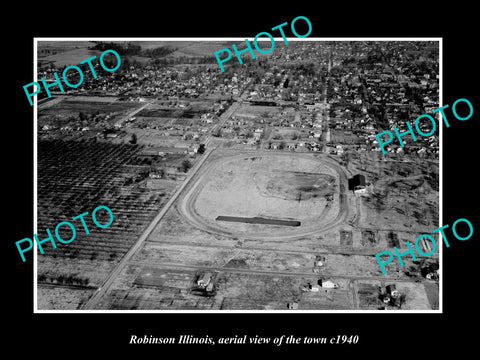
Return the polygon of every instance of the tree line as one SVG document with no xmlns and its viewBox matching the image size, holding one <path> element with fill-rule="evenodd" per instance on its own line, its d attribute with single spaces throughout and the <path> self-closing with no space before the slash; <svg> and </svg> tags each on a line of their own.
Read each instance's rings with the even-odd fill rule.
<svg viewBox="0 0 480 360">
<path fill-rule="evenodd" d="M 131 42 L 127 42 L 123 43 L 119 42 L 96 42 L 95 45 L 89 48 L 91 50 L 95 50 L 104 51 L 110 49 L 116 51 L 120 55 L 129 56 L 138 55 L 153 58 L 161 58 L 166 56 L 179 49 L 172 46 L 162 46 L 154 48 L 146 49 L 142 49 L 141 45 L 138 45 Z"/>
</svg>

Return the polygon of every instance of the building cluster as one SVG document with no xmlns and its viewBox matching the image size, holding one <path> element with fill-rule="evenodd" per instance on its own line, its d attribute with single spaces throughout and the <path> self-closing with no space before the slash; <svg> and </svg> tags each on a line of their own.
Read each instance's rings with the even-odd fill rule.
<svg viewBox="0 0 480 360">
<path fill-rule="evenodd" d="M 428 42 L 416 43 L 398 42 L 393 46 L 388 42 L 377 42 L 373 48 L 369 43 L 355 47 L 337 45 L 333 55 L 333 66 L 329 79 L 327 94 L 333 128 L 342 131 L 352 131 L 355 136 L 354 146 L 364 150 L 380 151 L 374 135 L 383 130 L 397 128 L 400 133 L 407 130 L 406 121 L 413 121 L 419 116 L 429 112 L 439 106 L 438 46 Z M 408 148 L 393 145 L 388 148 L 388 152 L 415 152 L 424 157 L 438 158 L 439 137 L 437 132 L 434 136 L 409 142 Z M 428 133 L 427 127 L 431 124 L 425 123 L 423 130 Z"/>
<path fill-rule="evenodd" d="M 282 43 L 279 43 L 279 51 L 276 51 L 269 56 L 269 60 L 278 63 L 283 63 L 287 64 L 289 63 L 318 62 L 318 59 L 323 59 L 327 58 L 330 51 L 330 47 L 328 42 L 301 42 L 291 41 L 287 46 Z"/>
<path fill-rule="evenodd" d="M 309 63 L 308 65 L 300 64 L 295 65 L 275 64 L 263 74 L 248 95 L 247 100 L 256 101 L 273 101 L 279 104 L 283 104 L 314 105 L 315 102 L 320 102 L 322 98 L 323 84 L 325 69 L 324 64 L 317 64 Z"/>
<path fill-rule="evenodd" d="M 406 122 L 439 107 L 439 85 L 438 44 L 431 42 L 386 42 L 373 42 L 298 43 L 291 47 L 284 47 L 266 60 L 271 65 L 256 74 L 256 80 L 245 96 L 251 105 L 281 108 L 280 112 L 266 111 L 255 118 L 238 116 L 225 124 L 222 136 L 237 140 L 242 144 L 270 149 L 287 149 L 297 151 L 325 151 L 341 155 L 347 150 L 381 151 L 374 136 L 381 130 L 395 127 L 400 131 L 407 131 Z M 415 153 L 422 157 L 439 158 L 439 137 L 437 132 L 433 136 L 410 141 L 408 148 L 391 144 L 387 151 L 398 153 Z M 428 133 L 430 124 L 424 121 L 419 128 Z M 255 130 L 260 136 L 255 137 Z M 271 135 L 267 136 L 269 127 Z"/>
<path fill-rule="evenodd" d="M 375 135 L 384 130 L 392 130 L 395 126 L 400 132 L 408 130 L 405 123 L 433 110 L 439 106 L 439 82 L 438 43 L 422 41 L 353 41 L 355 42 L 293 42 L 287 46 L 279 46 L 278 50 L 254 62 L 233 66 L 222 73 L 212 65 L 197 65 L 176 63 L 171 65 L 161 65 L 154 63 L 127 63 L 114 73 L 106 73 L 94 63 L 98 78 L 88 75 L 81 87 L 67 90 L 71 94 L 78 94 L 119 96 L 121 100 L 144 101 L 174 101 L 167 107 L 185 109 L 187 101 L 212 101 L 212 108 L 194 116 L 195 121 L 157 122 L 142 121 L 142 116 L 137 117 L 133 127 L 159 130 L 166 136 L 177 136 L 184 140 L 198 140 L 217 124 L 221 114 L 230 104 L 225 101 L 239 101 L 265 111 L 237 111 L 212 135 L 233 141 L 237 144 L 275 150 L 310 151 L 324 151 L 340 155 L 349 150 L 380 151 Z M 386 151 L 397 153 L 415 153 L 423 157 L 438 158 L 439 150 L 438 130 L 433 136 L 417 138 L 416 142 L 407 138 L 408 146 L 390 143 Z M 47 77 L 56 69 L 47 66 L 40 70 L 39 75 Z M 116 125 L 120 130 L 129 123 L 124 119 Z M 426 122 L 421 124 L 422 131 L 428 132 L 430 124 Z M 89 130 L 88 126 L 80 125 L 74 128 Z M 90 70 L 86 65 L 83 72 L 87 75 Z"/>
<path fill-rule="evenodd" d="M 108 73 L 101 70 L 97 63 L 93 67 L 98 77 L 94 79 L 91 75 L 91 70 L 86 66 L 81 66 L 83 73 L 90 76 L 84 76 L 84 82 L 82 86 L 74 89 L 68 87 L 68 93 L 72 95 L 79 95 L 120 96 L 134 101 L 144 97 L 165 99 L 166 98 L 196 99 L 208 96 L 216 96 L 226 98 L 233 98 L 239 96 L 252 79 L 242 72 L 221 74 L 209 67 L 205 70 L 203 66 L 197 67 L 189 65 L 179 66 L 160 66 L 153 63 L 145 65 L 135 63 L 122 66 L 117 73 Z M 39 77 L 53 78 L 53 73 L 59 69 L 47 66 L 39 70 Z M 79 80 L 73 76 L 70 82 L 74 83 Z M 52 88 L 52 94 L 56 91 Z"/>
</svg>

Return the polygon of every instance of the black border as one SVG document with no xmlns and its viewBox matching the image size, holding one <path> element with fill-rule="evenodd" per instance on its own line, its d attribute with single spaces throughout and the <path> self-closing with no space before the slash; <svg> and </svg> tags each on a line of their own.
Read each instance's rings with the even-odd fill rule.
<svg viewBox="0 0 480 360">
<path fill-rule="evenodd" d="M 475 314 L 476 262 L 478 216 L 471 205 L 477 196 L 476 182 L 476 127 L 480 104 L 477 91 L 476 50 L 477 19 L 475 7 L 457 2 L 446 7 L 440 3 L 420 6 L 419 1 L 390 3 L 379 7 L 367 2 L 302 4 L 275 5 L 264 3 L 264 9 L 244 3 L 201 3 L 194 8 L 185 2 L 174 9 L 161 3 L 90 5 L 83 3 L 67 7 L 46 2 L 19 11 L 18 26 L 3 23 L 8 52 L 3 54 L 3 69 L 7 76 L 4 95 L 9 110 L 3 121 L 3 157 L 6 161 L 3 177 L 7 187 L 5 203 L 3 252 L 8 267 L 4 270 L 7 280 L 4 288 L 5 310 L 8 319 L 6 344 L 10 349 L 20 351 L 27 347 L 57 357 L 78 352 L 95 357 L 101 354 L 138 354 L 147 351 L 159 356 L 189 350 L 201 357 L 224 350 L 234 353 L 271 351 L 295 354 L 304 350 L 321 355 L 365 352 L 381 357 L 397 353 L 406 357 L 423 353 L 433 355 L 454 346 L 466 351 L 475 345 L 474 330 L 466 327 Z M 252 36 L 300 15 L 308 17 L 313 25 L 312 37 L 443 37 L 443 102 L 450 105 L 458 98 L 468 98 L 474 106 L 474 117 L 464 122 L 453 120 L 449 129 L 444 128 L 443 171 L 443 224 L 451 224 L 458 218 L 468 218 L 474 225 L 475 232 L 472 238 L 464 242 L 453 240 L 449 249 L 444 249 L 443 286 L 444 314 L 143 314 L 33 314 L 33 300 L 32 257 L 22 264 L 13 242 L 33 234 L 33 108 L 28 106 L 22 86 L 33 80 L 33 37 L 229 37 Z M 328 337 L 344 334 L 360 335 L 358 345 L 330 346 L 212 346 L 128 345 L 130 334 L 161 336 L 175 336 L 183 334 L 219 336 L 254 335 L 273 337 L 284 334 L 297 336 Z"/>
</svg>

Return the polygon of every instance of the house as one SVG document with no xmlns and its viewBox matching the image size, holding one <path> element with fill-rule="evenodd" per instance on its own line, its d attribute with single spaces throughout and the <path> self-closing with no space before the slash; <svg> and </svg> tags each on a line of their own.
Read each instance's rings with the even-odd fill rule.
<svg viewBox="0 0 480 360">
<path fill-rule="evenodd" d="M 326 280 L 320 279 L 318 281 L 318 285 L 322 287 L 323 288 L 338 288 L 338 285 L 334 283 L 330 280 Z"/>
<path fill-rule="evenodd" d="M 425 147 L 422 147 L 421 149 L 417 151 L 417 154 L 421 157 L 425 157 L 426 153 L 426 151 L 427 151 Z"/>
<path fill-rule="evenodd" d="M 355 194 L 361 194 L 366 192 L 366 184 L 364 175 L 360 174 L 356 174 L 353 178 L 348 179 L 349 189 L 350 190 L 354 191 Z"/>
<path fill-rule="evenodd" d="M 322 269 L 325 265 L 326 260 L 325 256 L 319 255 L 318 254 L 315 258 L 313 268 L 313 272 L 316 273 L 320 273 Z"/>
<path fill-rule="evenodd" d="M 193 144 L 190 148 L 189 146 L 188 153 L 189 155 L 193 155 L 198 153 L 200 149 L 200 144 Z"/>
<path fill-rule="evenodd" d="M 386 286 L 386 290 L 387 294 L 388 294 L 393 298 L 397 298 L 400 294 L 398 290 L 396 290 L 396 286 L 395 284 L 391 284 Z"/>
<path fill-rule="evenodd" d="M 307 292 L 319 292 L 320 290 L 321 285 L 313 285 L 309 282 L 301 288 L 302 291 Z"/>
<path fill-rule="evenodd" d="M 439 271 L 438 269 L 430 273 L 427 273 L 425 276 L 425 277 L 430 280 L 438 280 L 439 276 Z"/>
<path fill-rule="evenodd" d="M 315 259 L 315 266 L 316 266 L 320 267 L 325 265 L 326 260 L 325 256 L 317 255 Z"/>
<path fill-rule="evenodd" d="M 297 310 L 298 308 L 298 302 L 292 302 L 287 304 L 287 308 L 293 310 Z"/>
<path fill-rule="evenodd" d="M 212 274 L 211 272 L 206 272 L 199 276 L 199 277 L 197 281 L 197 285 L 198 285 L 205 288 L 206 287 L 207 287 L 211 280 Z"/>
<path fill-rule="evenodd" d="M 149 177 L 155 179 L 159 179 L 163 178 L 164 174 L 163 172 L 156 171 L 152 171 L 150 172 L 149 173 Z"/>
<path fill-rule="evenodd" d="M 257 129 L 255 130 L 253 135 L 256 140 L 259 140 L 261 137 L 263 133 L 263 129 L 259 128 L 261 129 Z"/>
</svg>

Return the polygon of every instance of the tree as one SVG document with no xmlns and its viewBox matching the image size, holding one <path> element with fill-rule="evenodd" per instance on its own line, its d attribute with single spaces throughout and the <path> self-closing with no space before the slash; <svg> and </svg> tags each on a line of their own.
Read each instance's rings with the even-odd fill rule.
<svg viewBox="0 0 480 360">
<path fill-rule="evenodd" d="M 180 168 L 181 171 L 185 173 L 190 169 L 192 165 L 191 164 L 189 160 L 186 159 L 182 161 Z"/>
<path fill-rule="evenodd" d="M 249 130 L 245 132 L 245 137 L 248 139 L 253 138 L 253 132 Z"/>
<path fill-rule="evenodd" d="M 134 133 L 133 133 L 130 140 L 129 139 L 130 144 L 136 144 L 137 142 L 137 135 Z"/>
<path fill-rule="evenodd" d="M 165 169 L 163 168 L 159 168 L 157 171 L 157 172 L 163 180 L 164 177 L 165 179 Z"/>
</svg>

